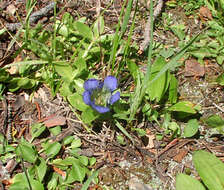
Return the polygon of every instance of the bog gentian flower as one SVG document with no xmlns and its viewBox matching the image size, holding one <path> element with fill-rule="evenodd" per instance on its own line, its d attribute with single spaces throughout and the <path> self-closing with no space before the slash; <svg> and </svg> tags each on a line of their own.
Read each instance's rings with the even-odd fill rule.
<svg viewBox="0 0 224 190">
<path fill-rule="evenodd" d="M 83 94 L 83 100 L 85 103 L 85 104 L 89 105 L 94 109 L 100 113 L 105 113 L 110 111 L 110 110 L 109 106 L 112 105 L 120 99 L 120 92 L 113 92 L 117 89 L 117 85 L 118 85 L 116 77 L 112 76 L 107 76 L 102 83 L 101 81 L 100 81 L 96 79 L 88 79 L 84 84 L 84 88 L 85 90 Z"/>
</svg>

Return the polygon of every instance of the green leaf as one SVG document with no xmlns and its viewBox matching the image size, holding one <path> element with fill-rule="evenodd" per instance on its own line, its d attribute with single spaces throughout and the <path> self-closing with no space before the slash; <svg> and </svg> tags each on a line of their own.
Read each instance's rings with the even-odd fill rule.
<svg viewBox="0 0 224 190">
<path fill-rule="evenodd" d="M 171 77 L 169 89 L 169 100 L 171 104 L 172 102 L 172 104 L 177 102 L 177 98 L 178 90 L 177 92 L 178 86 L 178 82 L 174 75 L 171 75 Z"/>
<path fill-rule="evenodd" d="M 87 68 L 86 62 L 84 58 L 81 57 L 77 58 L 77 59 L 74 64 L 78 71 L 77 71 L 79 74 L 84 70 Z M 74 77 L 78 78 L 77 75 Z"/>
<path fill-rule="evenodd" d="M 185 25 L 183 24 L 177 24 L 170 26 L 170 27 L 172 31 L 180 40 L 184 40 L 185 36 L 185 31 L 184 33 L 185 27 Z"/>
<path fill-rule="evenodd" d="M 5 71 L 5 70 L 0 68 L 0 82 L 6 82 L 9 78 L 9 73 Z"/>
<path fill-rule="evenodd" d="M 32 125 L 31 128 L 31 133 L 32 137 L 31 142 L 37 137 L 39 137 L 46 128 L 42 123 L 36 123 Z"/>
<path fill-rule="evenodd" d="M 224 56 L 222 55 L 220 55 L 216 57 L 217 61 L 219 65 L 222 65 L 224 61 Z"/>
<path fill-rule="evenodd" d="M 216 82 L 218 82 L 220 85 L 224 86 L 224 73 L 221 74 L 221 75 L 217 77 Z"/>
<path fill-rule="evenodd" d="M 9 189 L 12 190 L 30 190 L 27 179 L 24 173 L 18 173 L 20 174 L 16 174 L 13 179 L 13 183 L 12 186 L 11 184 Z M 44 186 L 39 181 L 35 180 L 30 177 L 29 178 L 32 188 L 32 190 L 44 190 Z"/>
<path fill-rule="evenodd" d="M 91 30 L 86 24 L 79 22 L 75 22 L 75 28 L 79 33 L 79 35 L 83 36 L 83 37 L 88 39 L 91 40 L 92 40 L 93 36 L 93 34 Z"/>
<path fill-rule="evenodd" d="M 47 185 L 47 189 L 50 190 L 55 190 L 57 186 L 58 180 L 58 174 L 57 173 L 53 173 L 53 174 L 50 180 Z"/>
<path fill-rule="evenodd" d="M 170 79 L 170 74 L 168 70 L 167 72 L 163 73 L 159 78 L 149 85 L 148 86 L 146 90 L 146 92 L 151 100 L 156 100 L 157 102 L 160 101 L 168 88 Z M 157 58 L 152 67 L 151 74 L 149 81 L 152 81 L 157 75 L 160 71 L 166 64 L 166 62 L 164 58 L 162 57 L 158 57 L 160 58 Z"/>
<path fill-rule="evenodd" d="M 73 139 L 74 141 L 74 136 L 68 136 L 63 139 L 63 143 L 64 145 L 68 145 L 68 144 L 72 143 Z"/>
<path fill-rule="evenodd" d="M 127 63 L 129 71 L 130 71 L 130 73 L 134 79 L 136 81 L 137 81 L 137 77 L 139 73 L 139 69 L 135 62 L 131 60 L 130 59 Z"/>
<path fill-rule="evenodd" d="M 205 151 L 201 150 L 197 151 L 193 154 L 193 162 L 197 171 L 199 174 L 203 182 L 208 188 L 210 190 L 223 190 L 224 188 L 224 177 L 223 179 L 224 173 L 224 164 L 214 155 Z"/>
<path fill-rule="evenodd" d="M 43 182 L 42 181 L 46 173 L 47 169 L 46 161 L 41 157 L 39 157 L 39 163 L 36 164 L 35 167 L 39 182 Z"/>
<path fill-rule="evenodd" d="M 72 83 L 64 81 L 61 85 L 60 90 L 59 88 L 60 94 L 60 95 L 66 97 L 73 94 L 74 86 L 73 88 Z"/>
<path fill-rule="evenodd" d="M 49 131 L 55 136 L 59 135 L 61 132 L 61 126 L 57 126 L 49 128 Z"/>
<path fill-rule="evenodd" d="M 194 136 L 198 131 L 198 129 L 199 125 L 197 120 L 196 119 L 192 119 L 188 121 L 187 125 L 184 129 L 184 130 L 183 136 L 185 137 L 189 137 L 187 138 Z"/>
<path fill-rule="evenodd" d="M 76 109 L 80 111 L 84 111 L 90 106 L 86 105 L 83 101 L 83 99 L 82 95 L 78 94 L 79 93 L 75 93 L 73 94 L 69 96 L 68 95 L 68 100 L 71 105 Z"/>
<path fill-rule="evenodd" d="M 124 145 L 126 144 L 124 137 L 121 135 L 117 135 L 117 140 L 119 144 Z"/>
<path fill-rule="evenodd" d="M 90 107 L 88 106 L 87 110 L 86 108 L 85 111 L 82 112 L 81 117 L 84 123 L 85 123 L 89 124 L 100 116 L 100 114 L 99 114 Z"/>
<path fill-rule="evenodd" d="M 32 145 L 30 145 L 30 146 L 26 144 L 21 142 L 16 149 L 16 152 L 17 156 L 23 157 L 22 158 L 26 161 L 31 163 L 35 163 L 35 162 L 37 158 L 37 153 L 32 147 Z"/>
<path fill-rule="evenodd" d="M 209 126 L 207 127 L 215 128 L 219 128 L 224 127 L 224 121 L 220 116 L 216 115 L 211 115 L 213 116 L 208 117 L 205 122 L 207 122 L 205 123 Z"/>
<path fill-rule="evenodd" d="M 197 180 L 192 177 L 185 174 L 178 174 L 176 178 L 176 190 L 205 190 L 204 186 Z"/>
<path fill-rule="evenodd" d="M 196 113 L 196 110 L 194 108 L 194 104 L 188 101 L 181 101 L 177 103 L 169 108 L 168 109 L 169 111 L 184 112 L 194 114 Z"/>
<path fill-rule="evenodd" d="M 87 166 L 89 162 L 88 157 L 84 156 L 79 156 L 78 159 L 80 162 L 81 163 L 85 166 Z"/>
<path fill-rule="evenodd" d="M 66 183 L 74 183 L 72 182 L 78 181 L 82 183 L 86 175 L 87 170 L 86 168 L 81 166 L 79 161 L 75 161 L 72 163 L 72 167 L 70 171 L 70 172 L 66 181 Z"/>
<path fill-rule="evenodd" d="M 30 89 L 34 87 L 37 83 L 35 80 L 26 78 L 27 77 L 21 78 L 15 78 L 17 77 L 13 78 L 9 81 L 9 83 L 8 87 L 11 92 L 15 92 L 17 90 L 21 88 L 24 89 Z"/>
<path fill-rule="evenodd" d="M 95 157 L 91 157 L 89 160 L 89 165 L 92 166 L 96 163 L 96 158 Z"/>
<path fill-rule="evenodd" d="M 87 180 L 83 185 L 81 189 L 82 190 L 87 190 L 92 180 L 97 177 L 99 172 L 98 171 L 94 171 L 92 175 L 90 177 L 89 176 Z"/>
<path fill-rule="evenodd" d="M 47 155 L 49 158 L 53 158 L 54 156 L 58 154 L 61 148 L 61 144 L 57 142 L 52 143 L 50 145 L 50 143 L 45 147 L 45 151 Z"/>
<path fill-rule="evenodd" d="M 74 76 L 73 71 L 73 69 L 68 63 L 64 62 L 55 62 L 54 65 L 56 71 L 63 79 L 65 81 L 69 83 L 73 81 Z"/>
<path fill-rule="evenodd" d="M 79 138 L 77 138 L 73 140 L 71 144 L 70 148 L 76 148 L 80 147 L 82 143 L 81 144 L 81 139 Z"/>
</svg>

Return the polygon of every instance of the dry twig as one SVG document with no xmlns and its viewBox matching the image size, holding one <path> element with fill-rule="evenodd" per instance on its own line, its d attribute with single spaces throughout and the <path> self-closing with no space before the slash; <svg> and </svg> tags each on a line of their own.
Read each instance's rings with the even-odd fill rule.
<svg viewBox="0 0 224 190">
<path fill-rule="evenodd" d="M 148 46 L 150 41 L 150 35 L 151 31 L 150 29 L 151 25 L 151 21 L 150 16 L 149 17 L 146 24 L 144 34 L 144 39 L 140 46 L 140 51 L 144 51 Z M 156 19 L 161 12 L 163 5 L 163 0 L 158 0 L 157 4 L 154 10 L 153 17 L 154 21 Z"/>
<path fill-rule="evenodd" d="M 40 10 L 35 12 L 30 15 L 29 22 L 31 24 L 35 23 L 37 21 L 48 14 L 52 9 L 53 11 L 54 5 L 55 7 L 55 2 L 50 2 L 47 6 L 41 9 Z M 14 31 L 21 27 L 22 25 L 22 23 L 8 23 L 7 22 L 6 27 L 9 31 Z"/>
</svg>

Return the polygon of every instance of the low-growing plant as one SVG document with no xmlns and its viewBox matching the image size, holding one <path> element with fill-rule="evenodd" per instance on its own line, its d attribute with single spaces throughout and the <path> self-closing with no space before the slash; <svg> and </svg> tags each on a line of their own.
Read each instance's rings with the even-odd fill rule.
<svg viewBox="0 0 224 190">
<path fill-rule="evenodd" d="M 193 154 L 193 162 L 196 169 L 203 183 L 188 175 L 184 174 L 178 174 L 176 178 L 176 190 L 185 190 L 189 189 L 196 190 L 203 190 L 207 189 L 212 190 L 223 190 L 224 188 L 224 180 L 222 176 L 224 175 L 224 165 L 215 155 L 205 151 L 201 150 L 197 151 Z"/>
</svg>

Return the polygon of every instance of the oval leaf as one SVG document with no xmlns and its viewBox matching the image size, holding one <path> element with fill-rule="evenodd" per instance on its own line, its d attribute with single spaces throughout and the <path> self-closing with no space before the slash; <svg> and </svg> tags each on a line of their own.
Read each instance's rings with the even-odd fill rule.
<svg viewBox="0 0 224 190">
<path fill-rule="evenodd" d="M 176 190 L 190 190 L 188 189 L 193 190 L 205 190 L 204 186 L 197 180 L 192 177 L 185 174 L 178 174 L 176 178 Z"/>
<path fill-rule="evenodd" d="M 191 137 L 195 135 L 198 131 L 198 129 L 199 125 L 197 120 L 196 119 L 192 119 L 188 121 L 187 125 L 184 129 L 184 135 L 183 133 L 184 137 Z"/>
<path fill-rule="evenodd" d="M 57 155 L 61 148 L 61 144 L 57 142 L 53 142 L 55 143 L 50 144 L 46 147 L 45 151 L 48 157 L 52 158 L 56 155 Z"/>
<path fill-rule="evenodd" d="M 224 177 L 223 179 L 224 173 L 224 164 L 214 155 L 205 151 L 201 150 L 197 151 L 193 154 L 193 162 L 197 171 L 199 174 L 203 182 L 208 188 L 210 190 L 223 190 L 224 188 Z"/>
</svg>

